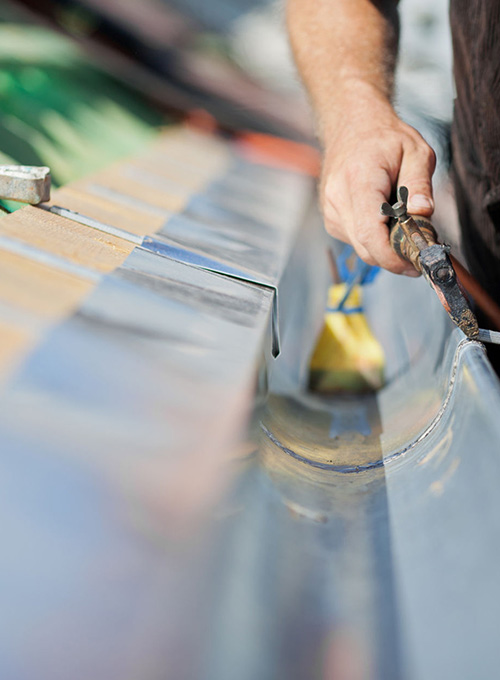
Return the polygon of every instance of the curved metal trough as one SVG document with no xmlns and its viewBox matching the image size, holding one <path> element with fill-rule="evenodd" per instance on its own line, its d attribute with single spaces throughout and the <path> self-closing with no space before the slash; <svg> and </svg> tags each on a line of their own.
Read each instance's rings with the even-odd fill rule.
<svg viewBox="0 0 500 680">
<path fill-rule="evenodd" d="M 0 403 L 2 542 L 0 574 L 3 587 L 0 641 L 0 675 L 4 680 L 131 679 L 267 680 L 462 679 L 495 677 L 500 663 L 498 636 L 500 533 L 500 390 L 481 346 L 451 328 L 446 315 L 425 283 L 382 273 L 366 291 L 366 308 L 387 356 L 387 385 L 378 394 L 357 399 L 325 399 L 305 392 L 308 358 L 321 318 L 327 275 L 323 269 L 324 237 L 312 210 L 309 180 L 248 162 L 231 149 L 207 143 L 206 162 L 215 153 L 224 157 L 217 182 L 201 187 L 179 209 L 186 223 L 191 221 L 207 251 L 243 265 L 249 252 L 255 269 L 268 266 L 271 249 L 280 297 L 282 355 L 275 362 L 269 357 L 272 292 L 130 247 L 115 270 L 88 275 L 94 286 L 72 311 L 42 331 L 15 371 L 4 378 Z M 126 199 L 143 221 L 127 216 L 129 229 L 158 234 L 186 246 L 191 232 L 165 214 L 165 195 L 149 189 L 148 200 Z M 97 218 L 96 179 L 76 192 L 59 193 L 58 202 Z M 41 317 L 15 307 L 0 289 L 2 322 L 40 329 Z M 107 219 L 114 227 L 125 227 L 115 180 L 106 175 L 98 185 L 108 187 Z M 13 257 L 32 259 L 41 267 L 56 268 L 69 253 L 54 240 L 51 258 L 37 256 L 26 244 Z M 79 233 L 101 258 L 105 248 L 121 249 L 120 241 L 79 225 Z M 152 174 L 173 150 L 169 144 L 138 164 Z M 46 228 L 77 233 L 75 226 L 56 217 Z M 243 426 L 252 405 L 259 364 L 259 389 L 251 428 Z M 13 244 L 5 235 L 12 218 L 1 223 L 0 255 Z M 190 148 L 194 157 L 205 142 L 195 136 Z M 29 212 L 16 223 L 22 240 Z M 64 276 L 83 276 L 82 270 L 69 268 Z M 161 221 L 154 230 L 146 225 L 147 217 Z"/>
<path fill-rule="evenodd" d="M 288 585 L 277 579 L 288 614 L 282 614 L 285 674 L 276 669 L 266 677 L 309 677 L 307 672 L 322 658 L 324 678 L 485 678 L 494 676 L 499 663 L 498 635 L 500 591 L 496 565 L 500 555 L 500 514 L 498 487 L 500 460 L 499 386 L 481 344 L 467 340 L 460 331 L 453 329 L 435 297 L 423 281 L 405 280 L 383 273 L 367 291 L 367 310 L 387 357 L 387 385 L 377 395 L 356 399 L 320 399 L 288 385 L 284 376 L 276 376 L 276 389 L 262 418 L 261 456 L 274 496 L 274 523 L 267 518 L 261 532 L 273 535 L 271 561 Z"/>
</svg>

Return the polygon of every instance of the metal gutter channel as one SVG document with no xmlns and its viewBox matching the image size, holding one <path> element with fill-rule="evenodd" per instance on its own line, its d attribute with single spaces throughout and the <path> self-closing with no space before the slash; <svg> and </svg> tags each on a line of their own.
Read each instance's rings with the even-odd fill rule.
<svg viewBox="0 0 500 680">
<path fill-rule="evenodd" d="M 500 392 L 498 380 L 488 364 L 483 347 L 454 330 L 425 282 L 397 278 L 384 272 L 366 292 L 368 313 L 387 355 L 387 386 L 371 399 L 319 399 L 304 392 L 304 380 L 298 375 L 291 381 L 284 364 L 278 362 L 271 385 L 272 396 L 261 417 L 261 448 L 254 472 L 261 502 L 268 501 L 265 529 L 247 515 L 235 530 L 235 545 L 242 543 L 241 532 L 256 545 L 266 537 L 266 573 L 257 585 L 242 568 L 255 599 L 274 592 L 269 638 L 259 639 L 271 670 L 254 669 L 242 677 L 394 679 L 494 678 L 500 663 L 500 653 L 496 640 L 500 623 L 500 586 L 496 566 L 500 557 L 500 504 L 497 485 L 500 478 Z M 292 366 L 308 348 L 284 347 L 282 360 Z M 212 677 L 230 678 L 220 664 Z M 255 512 L 258 501 L 249 501 L 248 514 Z"/>
<path fill-rule="evenodd" d="M 500 589 L 497 566 L 500 555 L 500 511 L 498 501 L 498 476 L 500 472 L 500 427 L 497 416 L 499 403 L 497 382 L 491 374 L 481 351 L 477 346 L 466 344 L 458 357 L 455 382 L 450 399 L 438 427 L 413 452 L 406 462 L 385 468 L 391 523 L 392 546 L 401 621 L 401 644 L 411 678 L 447 677 L 466 678 L 487 678 L 496 675 L 500 660 L 498 644 Z"/>
<path fill-rule="evenodd" d="M 464 342 L 425 283 L 381 274 L 367 293 L 367 312 L 387 355 L 387 386 L 376 395 L 361 399 L 325 399 L 305 393 L 308 357 L 321 319 L 326 278 L 323 236 L 317 215 L 302 216 L 310 196 L 310 183 L 294 174 L 268 170 L 236 160 L 224 191 L 224 177 L 189 202 L 181 218 L 166 222 L 161 233 L 186 248 L 195 244 L 202 252 L 277 278 L 280 294 L 282 355 L 271 360 L 268 324 L 273 292 L 136 248 L 118 270 L 102 278 L 76 314 L 54 327 L 0 394 L 0 511 L 3 547 L 0 556 L 0 581 L 8 585 L 2 597 L 0 664 L 1 680 L 118 680 L 124 678 L 191 680 L 403 680 L 494 678 L 500 661 L 497 638 L 500 585 L 495 569 L 500 557 L 500 429 L 498 384 L 478 343 Z M 261 365 L 254 423 L 247 435 L 245 424 Z"/>
</svg>

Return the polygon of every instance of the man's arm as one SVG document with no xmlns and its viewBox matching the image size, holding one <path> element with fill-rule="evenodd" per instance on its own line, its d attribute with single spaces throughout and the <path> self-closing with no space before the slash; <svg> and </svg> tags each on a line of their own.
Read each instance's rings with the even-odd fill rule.
<svg viewBox="0 0 500 680">
<path fill-rule="evenodd" d="M 413 213 L 430 216 L 433 210 L 431 178 L 435 167 L 435 154 L 417 131 L 399 120 L 391 104 L 398 39 L 397 0 L 288 0 L 288 23 L 291 42 L 298 68 L 307 87 L 317 116 L 319 134 L 324 148 L 323 174 L 321 184 L 321 201 L 327 230 L 334 236 L 352 244 L 359 255 L 370 264 L 377 264 L 397 273 L 417 275 L 413 267 L 396 256 L 390 248 L 387 227 L 379 213 L 380 203 L 389 200 L 392 189 L 399 185 L 407 186 L 410 193 L 410 208 Z"/>
</svg>

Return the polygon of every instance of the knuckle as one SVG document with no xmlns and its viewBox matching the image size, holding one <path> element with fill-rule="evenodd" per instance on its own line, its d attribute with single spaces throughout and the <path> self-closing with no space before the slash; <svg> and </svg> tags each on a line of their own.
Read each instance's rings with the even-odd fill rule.
<svg viewBox="0 0 500 680">
<path fill-rule="evenodd" d="M 402 274 L 408 271 L 408 264 L 401 261 L 400 263 L 395 263 L 391 261 L 382 266 L 386 269 L 392 273 L 397 274 Z"/>
<path fill-rule="evenodd" d="M 406 130 L 409 137 L 413 142 L 416 148 L 423 143 L 426 143 L 422 135 L 417 129 L 410 125 L 406 125 Z"/>
<path fill-rule="evenodd" d="M 411 155 L 419 165 L 423 166 L 432 173 L 436 164 L 436 152 L 427 144 L 423 138 L 416 140 L 409 150 Z"/>
<path fill-rule="evenodd" d="M 421 140 L 420 140 L 413 135 L 411 133 L 403 142 L 403 150 L 404 154 L 410 154 L 414 155 L 418 153 L 419 148 L 421 144 Z"/>
<path fill-rule="evenodd" d="M 373 235 L 370 231 L 365 228 L 358 228 L 356 232 L 356 240 L 363 248 L 366 252 L 370 252 L 370 246 L 373 241 Z"/>
<path fill-rule="evenodd" d="M 335 225 L 339 222 L 339 212 L 337 207 L 332 201 L 325 198 L 321 205 L 323 216 L 326 222 Z"/>
<path fill-rule="evenodd" d="M 425 165 L 430 167 L 434 165 L 436 160 L 436 155 L 434 151 L 430 146 L 425 143 L 424 145 L 420 145 L 418 149 L 418 155 L 421 160 Z"/>
<path fill-rule="evenodd" d="M 352 161 L 345 165 L 345 176 L 348 184 L 352 185 L 357 182 L 365 167 L 365 165 L 356 161 Z"/>
<path fill-rule="evenodd" d="M 324 226 L 326 231 L 329 235 L 342 241 L 346 241 L 346 238 L 342 231 L 338 222 L 328 219 L 325 215 Z"/>
<path fill-rule="evenodd" d="M 392 250 L 388 250 L 381 259 L 380 264 L 383 268 L 395 274 L 404 274 L 410 271 L 415 271 L 413 266 L 407 261 L 396 255 Z"/>
<path fill-rule="evenodd" d="M 373 257 L 365 246 L 362 243 L 358 242 L 352 245 L 353 246 L 358 256 L 366 263 L 372 266 L 377 266 L 377 261 Z"/>
<path fill-rule="evenodd" d="M 433 172 L 434 168 L 435 169 L 437 159 L 436 154 L 436 152 L 432 148 L 428 146 L 427 148 L 428 152 L 428 158 L 427 158 L 429 166 Z"/>
<path fill-rule="evenodd" d="M 340 195 L 340 189 L 338 175 L 329 175 L 324 180 L 320 188 L 320 199 L 324 212 L 329 205 L 336 210 L 336 205 Z"/>
<path fill-rule="evenodd" d="M 422 170 L 418 168 L 414 168 L 415 172 L 411 173 L 406 172 L 404 176 L 400 176 L 399 183 L 407 186 L 410 192 L 410 202 L 411 204 L 413 194 L 422 193 L 426 195 L 432 196 L 432 185 L 430 173 L 421 172 Z"/>
</svg>

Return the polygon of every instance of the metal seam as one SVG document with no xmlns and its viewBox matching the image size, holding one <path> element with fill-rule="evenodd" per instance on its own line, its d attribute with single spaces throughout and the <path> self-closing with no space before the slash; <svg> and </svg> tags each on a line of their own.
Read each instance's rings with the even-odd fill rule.
<svg viewBox="0 0 500 680">
<path fill-rule="evenodd" d="M 344 465 L 337 465 L 311 460 L 299 454 L 285 446 L 268 430 L 261 421 L 260 426 L 262 430 L 271 441 L 283 451 L 295 459 L 312 467 L 324 470 L 346 474 L 358 473 L 373 469 L 382 467 L 385 464 L 383 459 L 373 462 L 354 466 Z"/>
<path fill-rule="evenodd" d="M 74 222 L 84 225 L 96 230 L 130 242 L 152 254 L 189 266 L 245 283 L 273 291 L 273 297 L 271 313 L 272 343 L 271 352 L 275 359 L 280 353 L 280 343 L 278 297 L 278 286 L 270 282 L 264 281 L 238 270 L 230 271 L 224 269 L 222 263 L 201 256 L 200 262 L 190 262 L 185 258 L 176 256 L 175 251 L 193 254 L 195 252 L 183 247 L 170 244 L 167 239 L 161 240 L 148 236 L 140 236 L 119 228 L 106 224 L 82 214 L 59 206 L 45 206 L 41 205 L 37 207 Z M 202 262 L 203 257 L 206 262 Z"/>
<path fill-rule="evenodd" d="M 69 209 L 55 205 L 50 206 L 40 205 L 38 207 L 46 211 L 72 221 L 94 229 L 101 232 L 127 241 L 136 245 L 142 245 L 144 237 L 132 233 L 126 230 L 103 223 L 95 219 Z"/>
<path fill-rule="evenodd" d="M 182 251 L 188 254 L 196 253 L 188 248 L 170 243 L 168 237 L 160 240 L 150 236 L 140 236 L 128 231 L 99 221 L 77 212 L 56 205 L 50 206 L 39 205 L 39 208 L 56 215 L 134 244 L 150 253 L 164 257 L 175 262 L 214 273 L 236 280 L 268 289 L 277 294 L 277 285 L 239 270 L 229 271 L 224 268 L 223 264 L 214 259 L 208 264 L 208 257 L 200 255 L 200 262 L 189 262 L 184 258 L 178 256 L 174 251 Z M 201 262 L 203 258 L 207 259 L 207 265 Z"/>
<path fill-rule="evenodd" d="M 385 465 L 403 456 L 413 449 L 419 443 L 432 434 L 443 418 L 452 397 L 455 385 L 458 368 L 463 348 L 467 346 L 474 345 L 478 347 L 485 353 L 486 351 L 483 344 L 469 338 L 463 338 L 457 346 L 455 352 L 447 392 L 439 410 L 427 427 L 423 432 L 404 448 L 391 454 L 383 459 Z"/>
<path fill-rule="evenodd" d="M 465 337 L 457 346 L 455 352 L 447 392 L 439 410 L 425 430 L 405 447 L 387 456 L 373 462 L 357 465 L 337 465 L 310 460 L 285 446 L 268 430 L 261 421 L 260 427 L 267 437 L 284 452 L 297 460 L 315 468 L 345 474 L 355 474 L 383 467 L 404 456 L 431 434 L 436 429 L 443 418 L 453 394 L 461 354 L 464 347 L 476 344 L 485 353 L 485 347 L 479 342 Z"/>
</svg>

